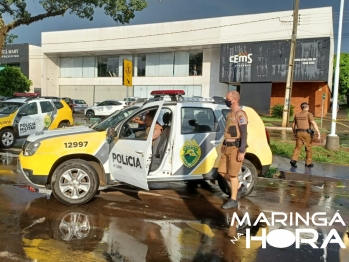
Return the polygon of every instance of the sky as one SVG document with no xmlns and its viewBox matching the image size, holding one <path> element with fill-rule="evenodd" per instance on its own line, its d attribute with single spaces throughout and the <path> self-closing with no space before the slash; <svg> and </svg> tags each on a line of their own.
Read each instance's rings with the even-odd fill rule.
<svg viewBox="0 0 349 262">
<path fill-rule="evenodd" d="M 215 0 L 148 0 L 148 7 L 142 11 L 135 14 L 136 16 L 129 25 L 177 21 L 225 16 L 251 14 L 280 11 L 293 10 L 293 0 Z M 34 23 L 28 26 L 24 25 L 10 32 L 18 36 L 14 43 L 27 43 L 35 45 L 41 45 L 41 33 L 43 32 L 67 30 L 122 26 L 117 24 L 100 9 L 95 12 L 94 20 L 80 19 L 73 15 L 65 14 L 64 17 L 58 17 L 48 18 L 42 21 Z M 338 24 L 340 4 L 340 0 L 300 0 L 300 9 L 332 6 L 334 23 L 335 43 L 335 50 L 337 45 Z M 349 1 L 346 1 L 344 8 L 343 30 L 342 37 L 341 52 L 349 52 Z M 29 9 L 33 15 L 41 13 L 44 11 L 39 4 L 39 0 L 31 0 L 27 2 Z M 10 21 L 6 17 L 5 21 Z"/>
</svg>

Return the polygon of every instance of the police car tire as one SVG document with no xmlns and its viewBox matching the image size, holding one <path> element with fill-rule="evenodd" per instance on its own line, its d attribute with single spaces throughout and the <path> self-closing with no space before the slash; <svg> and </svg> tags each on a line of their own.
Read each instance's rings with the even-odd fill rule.
<svg viewBox="0 0 349 262">
<path fill-rule="evenodd" d="M 251 175 L 252 181 L 251 179 L 251 184 L 244 195 L 240 196 L 242 197 L 245 197 L 249 195 L 253 191 L 254 187 L 257 182 L 258 177 L 258 173 L 256 168 L 249 160 L 245 159 L 243 163 L 243 167 L 247 168 L 251 171 Z M 219 175 L 217 181 L 218 179 L 218 184 L 221 190 L 230 197 L 231 195 L 231 188 L 226 179 Z"/>
<path fill-rule="evenodd" d="M 58 126 L 58 128 L 62 128 L 69 127 L 69 123 L 65 122 L 61 122 Z"/>
<path fill-rule="evenodd" d="M 15 134 L 13 130 L 8 128 L 4 129 L 0 132 L 0 147 L 5 148 L 9 148 L 13 147 L 16 141 Z M 5 133 L 11 133 L 13 137 L 13 142 L 9 145 L 4 145 L 2 141 L 2 138 Z"/>
<path fill-rule="evenodd" d="M 53 175 L 51 183 L 52 191 L 57 200 L 64 204 L 69 205 L 81 205 L 87 203 L 92 200 L 95 196 L 97 192 L 99 186 L 99 182 L 98 175 L 95 169 L 86 161 L 79 159 L 73 159 L 64 162 L 56 168 Z M 65 196 L 60 190 L 58 181 L 64 173 L 71 169 L 80 169 L 84 171 L 88 176 L 91 185 L 86 195 L 79 199 L 71 199 Z"/>
</svg>

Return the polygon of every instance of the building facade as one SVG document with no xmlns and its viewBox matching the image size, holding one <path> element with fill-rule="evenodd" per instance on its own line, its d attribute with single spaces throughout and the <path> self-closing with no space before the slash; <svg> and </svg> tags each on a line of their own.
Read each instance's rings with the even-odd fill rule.
<svg viewBox="0 0 349 262">
<path fill-rule="evenodd" d="M 0 60 L 0 70 L 6 66 L 12 66 L 19 67 L 24 75 L 34 83 L 31 88 L 31 92 L 41 93 L 42 75 L 42 66 L 43 58 L 41 50 L 41 47 L 36 46 L 27 44 L 13 44 L 9 45 L 5 45 L 2 51 L 2 54 Z"/>
<path fill-rule="evenodd" d="M 84 99 L 89 104 L 111 98 L 120 100 L 126 98 L 127 88 L 122 83 L 122 64 L 124 59 L 132 60 L 133 64 L 133 87 L 127 89 L 129 96 L 142 97 L 150 97 L 151 90 L 166 89 L 184 89 L 187 96 L 223 96 L 230 90 L 238 90 L 241 94 L 243 104 L 254 107 L 259 113 L 269 113 L 272 106 L 278 103 L 283 104 L 286 84 L 292 27 L 292 11 L 204 19 L 156 24 L 151 24 L 92 29 L 42 33 L 42 93 L 46 95 L 65 96 L 77 99 Z M 333 39 L 332 7 L 300 10 L 294 82 L 291 103 L 298 109 L 301 102 L 309 102 L 314 115 L 320 115 L 319 102 L 326 93 L 325 110 L 327 113 L 332 82 Z"/>
</svg>

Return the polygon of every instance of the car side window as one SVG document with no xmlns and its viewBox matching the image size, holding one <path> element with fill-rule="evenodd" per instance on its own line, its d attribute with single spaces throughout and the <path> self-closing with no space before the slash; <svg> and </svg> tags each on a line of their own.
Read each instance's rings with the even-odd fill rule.
<svg viewBox="0 0 349 262">
<path fill-rule="evenodd" d="M 110 105 L 118 106 L 122 104 L 116 101 L 110 101 Z"/>
<path fill-rule="evenodd" d="M 40 104 L 41 109 L 42 113 L 45 113 L 54 111 L 54 109 L 51 103 L 52 102 L 46 101 L 41 101 Z"/>
<path fill-rule="evenodd" d="M 38 110 L 37 103 L 35 102 L 33 103 L 31 103 L 22 108 L 19 113 L 25 113 L 29 115 L 33 115 L 38 114 Z"/>
<path fill-rule="evenodd" d="M 184 134 L 200 133 L 213 132 L 219 132 L 219 127 L 218 122 L 216 118 L 212 109 L 210 108 L 203 108 L 185 107 L 181 109 L 181 133 Z"/>
<path fill-rule="evenodd" d="M 99 103 L 98 106 L 106 106 L 107 105 L 107 101 L 106 101 Z"/>
<path fill-rule="evenodd" d="M 231 110 L 229 109 L 222 109 L 222 113 L 225 120 L 226 119 L 228 114 Z"/>
<path fill-rule="evenodd" d="M 59 109 L 63 108 L 63 104 L 60 102 L 56 101 L 54 102 L 53 102 L 57 109 Z"/>
</svg>

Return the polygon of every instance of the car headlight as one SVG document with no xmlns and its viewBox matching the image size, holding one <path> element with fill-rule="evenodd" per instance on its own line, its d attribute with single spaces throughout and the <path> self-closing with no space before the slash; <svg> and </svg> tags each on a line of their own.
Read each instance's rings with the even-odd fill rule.
<svg viewBox="0 0 349 262">
<path fill-rule="evenodd" d="M 35 153 L 38 149 L 40 145 L 40 142 L 31 142 L 25 149 L 23 153 L 24 156 L 31 156 L 35 154 Z"/>
</svg>

